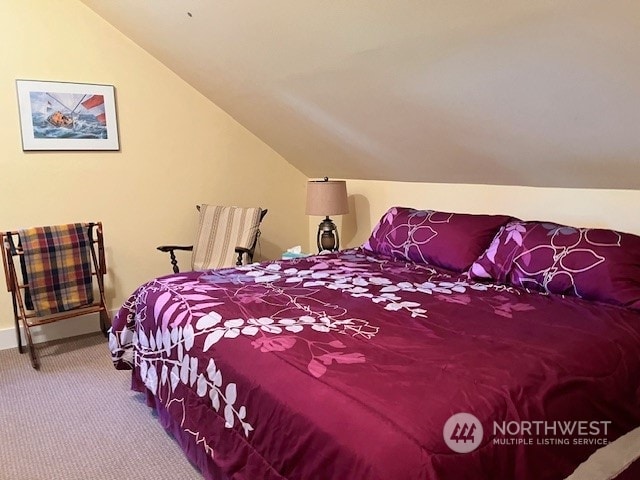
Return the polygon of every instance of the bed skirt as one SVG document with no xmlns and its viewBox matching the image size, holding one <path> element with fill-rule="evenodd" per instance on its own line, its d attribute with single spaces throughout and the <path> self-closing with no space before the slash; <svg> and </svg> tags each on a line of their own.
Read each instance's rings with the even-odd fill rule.
<svg viewBox="0 0 640 480">
<path fill-rule="evenodd" d="M 206 480 L 231 480 L 215 463 L 196 442 L 195 438 L 184 431 L 179 424 L 169 413 L 161 401 L 148 390 L 136 374 L 132 371 L 132 390 L 142 393 L 145 397 L 147 405 L 156 411 L 158 416 L 159 422 L 168 433 L 173 437 L 180 447 L 189 461 L 200 471 Z"/>
</svg>

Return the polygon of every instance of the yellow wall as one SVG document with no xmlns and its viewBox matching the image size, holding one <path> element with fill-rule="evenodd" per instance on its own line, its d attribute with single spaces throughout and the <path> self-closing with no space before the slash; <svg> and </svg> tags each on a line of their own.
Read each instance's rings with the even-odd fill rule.
<svg viewBox="0 0 640 480">
<path fill-rule="evenodd" d="M 97 219 L 104 222 L 109 272 L 107 285 L 110 308 L 117 308 L 129 293 L 147 279 L 169 272 L 168 259 L 154 248 L 163 243 L 191 244 L 197 220 L 194 207 L 198 202 L 261 206 L 270 208 L 264 224 L 259 259 L 277 258 L 283 248 L 298 244 L 312 252 L 319 218 L 304 216 L 306 177 L 209 101 L 82 4 L 74 0 L 4 0 L 0 2 L 0 43 L 4 47 L 0 75 L 0 111 L 4 112 L 0 138 L 0 230 L 31 226 Z M 348 180 L 351 214 L 337 218 L 343 247 L 362 245 L 381 215 L 392 205 L 476 213 L 505 213 L 528 219 L 543 219 L 580 226 L 602 226 L 640 234 L 640 191 L 539 188 L 477 185 L 450 185 L 358 180 Z M 111 84 L 116 86 L 121 152 L 22 152 L 15 87 L 15 79 L 52 80 Z M 0 293 L 0 330 L 11 328 L 11 305 L 8 293 Z M 181 256 L 181 263 L 186 265 L 189 256 Z"/>
<path fill-rule="evenodd" d="M 347 180 L 350 209 L 350 214 L 335 219 L 339 227 L 342 247 L 360 246 L 369 236 L 371 231 L 382 215 L 388 208 L 395 205 L 455 212 L 501 214 L 509 214 L 525 220 L 547 220 L 575 226 L 610 228 L 640 235 L 640 216 L 638 212 L 640 205 L 640 190 L 628 190 L 573 189 L 454 184 L 435 184 L 381 181 Z M 315 238 L 320 217 L 311 217 L 309 224 L 311 246 L 315 245 Z"/>
<path fill-rule="evenodd" d="M 81 3 L 74 0 L 1 0 L 0 5 L 0 42 L 3 51 L 0 72 L 0 111 L 4 114 L 0 131 L 0 230 L 77 221 L 100 220 L 104 223 L 108 267 L 108 306 L 114 310 L 141 283 L 153 277 L 170 272 L 169 258 L 154 249 L 158 244 L 191 244 L 197 223 L 195 204 L 208 203 L 267 207 L 269 212 L 263 224 L 258 259 L 278 257 L 283 248 L 306 241 L 309 224 L 304 212 L 306 177 L 235 121 Z M 49 80 L 115 85 L 121 152 L 22 152 L 15 79 Z M 10 294 L 0 292 L 0 330 L 12 327 Z M 181 263 L 188 264 L 187 256 L 181 258 Z"/>
</svg>

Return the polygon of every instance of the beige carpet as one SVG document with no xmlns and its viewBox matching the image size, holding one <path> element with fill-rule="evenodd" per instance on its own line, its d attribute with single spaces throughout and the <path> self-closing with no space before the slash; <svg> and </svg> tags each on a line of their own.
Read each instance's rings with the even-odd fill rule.
<svg viewBox="0 0 640 480">
<path fill-rule="evenodd" d="M 57 342 L 37 347 L 41 360 L 41 371 L 32 370 L 27 354 L 20 355 L 16 349 L 0 351 L 0 480 L 99 480 L 132 479 L 202 480 L 202 476 L 189 463 L 176 443 L 162 428 L 142 397 L 129 389 L 130 372 L 115 370 L 111 364 L 106 340 L 100 333 Z"/>
</svg>

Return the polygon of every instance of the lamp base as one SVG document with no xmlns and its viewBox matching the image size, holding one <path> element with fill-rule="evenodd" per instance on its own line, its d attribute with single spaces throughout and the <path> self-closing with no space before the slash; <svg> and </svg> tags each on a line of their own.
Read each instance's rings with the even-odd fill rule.
<svg viewBox="0 0 640 480">
<path fill-rule="evenodd" d="M 317 237 L 318 252 L 327 251 L 338 251 L 339 247 L 339 238 L 337 228 L 334 222 L 327 216 L 319 225 Z"/>
</svg>

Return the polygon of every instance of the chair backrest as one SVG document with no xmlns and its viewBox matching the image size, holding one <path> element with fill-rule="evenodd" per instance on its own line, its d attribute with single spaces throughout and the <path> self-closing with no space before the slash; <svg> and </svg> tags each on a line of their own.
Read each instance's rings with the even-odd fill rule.
<svg viewBox="0 0 640 480">
<path fill-rule="evenodd" d="M 31 228 L 9 232 L 2 232 L 2 256 L 8 290 L 13 292 L 24 287 L 26 308 L 35 311 L 37 315 L 45 315 L 68 311 L 94 303 L 93 276 L 97 277 L 100 294 L 103 290 L 103 278 L 106 268 L 102 235 L 102 223 L 80 223 Z M 16 267 L 15 258 L 19 262 L 19 271 Z"/>
<path fill-rule="evenodd" d="M 259 232 L 259 227 L 263 210 L 259 208 L 246 208 L 231 206 L 219 206 L 202 204 L 200 208 L 200 218 L 198 230 L 192 256 L 192 270 L 207 270 L 235 266 L 237 255 L 234 250 L 238 248 L 251 249 L 254 245 Z"/>
</svg>

